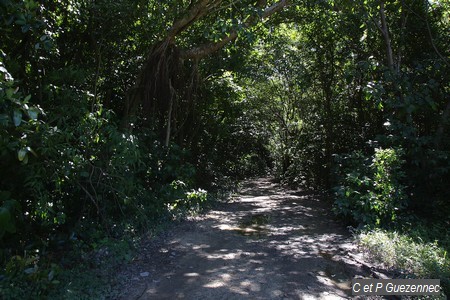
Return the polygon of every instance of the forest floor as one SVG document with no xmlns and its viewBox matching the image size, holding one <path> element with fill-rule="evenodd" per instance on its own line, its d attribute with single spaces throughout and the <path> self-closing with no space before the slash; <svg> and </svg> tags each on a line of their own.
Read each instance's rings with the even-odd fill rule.
<svg viewBox="0 0 450 300">
<path fill-rule="evenodd" d="M 330 206 L 320 195 L 311 192 L 289 190 L 267 179 L 258 179 L 245 182 L 239 194 L 202 215 L 183 222 L 158 237 L 143 241 L 136 257 L 117 274 L 117 282 L 121 282 L 116 288 L 120 290 L 120 299 L 317 299 L 335 299 L 351 297 L 351 279 L 356 278 L 384 277 L 383 270 L 369 264 L 364 259 L 348 230 L 334 219 Z"/>
</svg>

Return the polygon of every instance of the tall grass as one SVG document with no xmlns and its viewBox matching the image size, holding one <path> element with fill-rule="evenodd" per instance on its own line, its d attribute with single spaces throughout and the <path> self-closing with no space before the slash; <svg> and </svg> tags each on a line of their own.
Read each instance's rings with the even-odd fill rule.
<svg viewBox="0 0 450 300">
<path fill-rule="evenodd" d="M 443 290 L 446 295 L 450 295 L 450 260 L 449 253 L 442 247 L 438 245 L 437 241 L 433 242 L 421 242 L 420 237 L 403 234 L 393 231 L 378 229 L 368 231 L 364 231 L 358 234 L 357 238 L 360 245 L 363 249 L 369 253 L 370 257 L 376 261 L 381 263 L 390 268 L 394 268 L 400 270 L 409 277 L 433 279 L 440 279 Z"/>
</svg>

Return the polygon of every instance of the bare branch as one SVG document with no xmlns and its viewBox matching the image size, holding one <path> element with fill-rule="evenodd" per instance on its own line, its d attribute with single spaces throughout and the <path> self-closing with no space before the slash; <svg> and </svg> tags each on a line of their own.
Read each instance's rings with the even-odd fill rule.
<svg viewBox="0 0 450 300">
<path fill-rule="evenodd" d="M 436 45 L 434 42 L 434 41 L 427 15 L 425 15 L 425 20 L 427 27 L 427 29 L 431 44 L 437 55 L 441 58 L 444 63 L 448 66 L 450 65 L 448 59 L 441 54 Z"/>
<path fill-rule="evenodd" d="M 197 20 L 201 18 L 205 15 L 211 10 L 219 5 L 223 0 L 201 0 L 191 8 L 183 18 L 176 20 L 168 32 L 168 40 L 172 40 L 181 32 L 187 28 Z"/>
<path fill-rule="evenodd" d="M 380 9 L 379 7 L 380 12 L 382 31 L 382 32 L 384 39 L 386 48 L 388 65 L 389 69 L 394 70 L 394 64 L 393 55 L 390 37 L 386 19 L 384 3 L 384 1 L 380 1 Z"/>
<path fill-rule="evenodd" d="M 263 14 L 262 15 L 262 19 L 267 18 L 283 9 L 288 5 L 290 1 L 286 0 L 281 0 L 264 10 Z M 265 1 L 260 1 L 260 3 L 265 3 Z"/>
<path fill-rule="evenodd" d="M 180 56 L 184 59 L 198 59 L 209 55 L 217 51 L 222 48 L 227 44 L 230 42 L 235 40 L 238 36 L 237 30 L 233 30 L 229 35 L 225 37 L 221 40 L 215 43 L 211 43 L 203 45 L 184 51 L 182 51 Z"/>
</svg>

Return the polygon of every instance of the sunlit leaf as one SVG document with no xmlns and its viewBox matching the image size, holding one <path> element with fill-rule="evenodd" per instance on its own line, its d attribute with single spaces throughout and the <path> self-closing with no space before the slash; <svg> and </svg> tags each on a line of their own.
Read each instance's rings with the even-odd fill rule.
<svg viewBox="0 0 450 300">
<path fill-rule="evenodd" d="M 24 161 L 24 160 L 26 156 L 28 151 L 25 149 L 27 148 L 23 148 L 19 150 L 18 153 L 18 157 L 19 161 Z"/>
</svg>

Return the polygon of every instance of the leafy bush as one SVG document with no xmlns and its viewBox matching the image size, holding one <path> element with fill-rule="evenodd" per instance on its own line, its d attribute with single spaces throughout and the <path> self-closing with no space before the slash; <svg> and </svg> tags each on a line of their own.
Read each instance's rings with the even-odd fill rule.
<svg viewBox="0 0 450 300">
<path fill-rule="evenodd" d="M 2 176 L 2 187 L 9 190 L 0 192 L 0 254 L 2 290 L 15 298 L 22 295 L 17 285 L 21 280 L 32 283 L 36 290 L 30 294 L 39 298 L 55 288 L 53 280 L 48 280 L 49 268 L 37 262 L 45 260 L 54 251 L 73 250 L 73 239 L 77 238 L 88 242 L 91 248 L 106 236 L 118 236 L 126 232 L 134 234 L 148 228 L 149 224 L 165 214 L 176 214 L 166 206 L 180 199 L 180 206 L 199 207 L 206 198 L 206 191 L 193 190 L 195 168 L 186 161 L 187 153 L 174 145 L 169 149 L 161 147 L 154 135 L 145 131 L 135 134 L 121 132 L 115 124 L 113 112 L 99 107 L 91 112 L 87 109 L 89 98 L 67 90 L 63 93 L 82 104 L 54 123 L 39 121 L 39 130 L 33 131 L 29 128 L 31 120 L 16 127 L 10 119 L 9 127 L 1 127 L 13 133 L 26 128 L 30 142 L 36 154 L 25 160 L 25 156 L 16 158 L 23 145 L 12 148 L 0 148 L 8 158 L 1 164 L 11 171 L 11 176 Z M 33 267 L 14 264 L 5 269 L 13 257 L 25 256 L 32 251 L 39 251 L 36 261 L 37 271 L 31 274 L 23 273 Z M 1 134 L 12 142 L 25 141 L 14 135 Z M 48 111 L 48 118 L 57 115 L 62 105 Z M 177 190 L 170 182 L 184 182 L 183 189 Z M 61 264 L 60 259 L 56 258 L 48 263 Z M 54 97 L 64 97 L 58 93 Z"/>
<path fill-rule="evenodd" d="M 404 176 L 401 168 L 403 163 L 401 157 L 402 153 L 402 149 L 386 149 L 376 148 L 373 156 L 366 158 L 361 151 L 356 151 L 351 154 L 340 159 L 339 166 L 341 167 L 339 171 L 340 183 L 335 189 L 336 193 L 336 198 L 334 206 L 334 211 L 339 215 L 345 218 L 350 218 L 359 224 L 375 226 L 388 226 L 396 221 L 400 210 L 406 207 L 406 203 L 405 186 L 401 183 Z"/>
<path fill-rule="evenodd" d="M 173 219 L 178 219 L 184 216 L 188 213 L 194 212 L 198 212 L 208 199 L 208 195 L 207 191 L 200 188 L 198 189 L 189 189 L 187 184 L 180 180 L 176 180 L 169 185 L 165 187 L 167 200 L 167 208 Z"/>
</svg>

